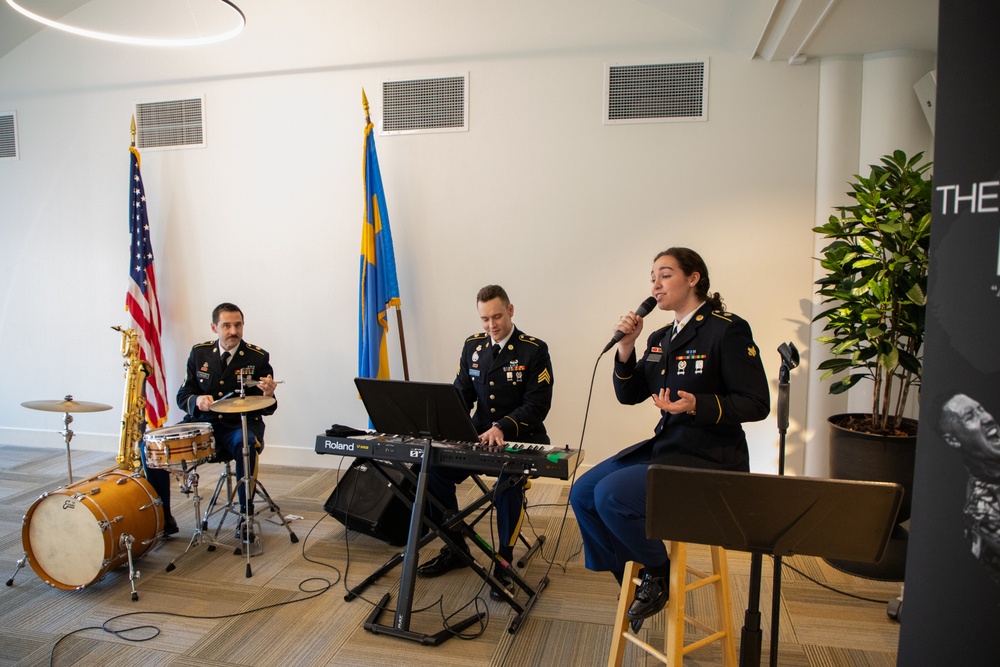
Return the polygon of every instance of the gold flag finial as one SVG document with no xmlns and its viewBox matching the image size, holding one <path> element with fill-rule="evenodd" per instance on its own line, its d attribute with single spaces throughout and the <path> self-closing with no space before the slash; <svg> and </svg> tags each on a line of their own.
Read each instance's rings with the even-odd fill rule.
<svg viewBox="0 0 1000 667">
<path fill-rule="evenodd" d="M 365 113 L 366 124 L 370 124 L 369 104 L 363 87 L 362 90 L 362 98 L 363 106 Z"/>
<path fill-rule="evenodd" d="M 136 127 L 134 115 L 131 118 L 131 146 L 135 148 L 136 142 Z"/>
</svg>

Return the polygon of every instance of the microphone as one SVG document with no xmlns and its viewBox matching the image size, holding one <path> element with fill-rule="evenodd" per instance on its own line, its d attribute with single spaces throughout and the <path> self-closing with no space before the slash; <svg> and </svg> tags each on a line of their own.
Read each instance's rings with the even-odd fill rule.
<svg viewBox="0 0 1000 667">
<path fill-rule="evenodd" d="M 656 301 L 654 297 L 650 296 L 645 299 L 637 308 L 635 311 L 635 315 L 643 319 L 656 305 Z M 602 352 L 602 355 L 608 351 L 624 337 L 625 334 L 622 330 L 617 330 L 611 340 L 606 346 Z"/>
</svg>

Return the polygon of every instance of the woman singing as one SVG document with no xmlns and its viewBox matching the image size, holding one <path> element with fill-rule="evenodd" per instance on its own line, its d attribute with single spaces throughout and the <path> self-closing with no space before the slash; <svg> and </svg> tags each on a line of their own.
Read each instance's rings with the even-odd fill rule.
<svg viewBox="0 0 1000 667">
<path fill-rule="evenodd" d="M 642 358 L 636 361 L 635 344 L 643 328 L 643 319 L 630 312 L 621 317 L 616 328 L 625 334 L 618 344 L 614 367 L 614 383 L 617 399 L 624 404 L 638 404 L 650 397 L 662 413 L 651 438 L 628 447 L 598 465 L 576 480 L 570 499 L 582 533 L 587 569 L 612 572 L 620 584 L 626 563 L 631 560 L 644 564 L 644 575 L 627 615 L 637 624 L 661 610 L 668 601 L 669 560 L 662 540 L 646 539 L 646 475 L 650 463 L 749 472 L 749 454 L 742 423 L 762 420 L 769 414 L 769 386 L 749 324 L 737 316 L 726 312 L 719 293 L 710 294 L 709 270 L 697 252 L 686 248 L 670 248 L 655 256 L 651 273 L 652 293 L 659 309 L 674 312 L 674 323 L 650 334 Z"/>
</svg>

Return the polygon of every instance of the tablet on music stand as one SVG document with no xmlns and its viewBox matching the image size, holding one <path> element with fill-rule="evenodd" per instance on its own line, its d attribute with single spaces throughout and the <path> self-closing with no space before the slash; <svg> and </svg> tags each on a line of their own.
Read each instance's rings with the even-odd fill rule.
<svg viewBox="0 0 1000 667">
<path fill-rule="evenodd" d="M 883 556 L 902 498 L 902 486 L 891 483 L 837 480 L 684 468 L 655 464 L 649 466 L 647 482 L 647 536 L 654 538 L 721 546 L 727 549 L 785 556 L 797 554 L 864 562 L 876 562 Z"/>
<path fill-rule="evenodd" d="M 450 384 L 374 379 L 357 377 L 355 382 L 374 429 L 381 433 L 427 438 L 441 441 L 474 442 L 478 441 L 478 433 L 456 387 Z"/>
</svg>

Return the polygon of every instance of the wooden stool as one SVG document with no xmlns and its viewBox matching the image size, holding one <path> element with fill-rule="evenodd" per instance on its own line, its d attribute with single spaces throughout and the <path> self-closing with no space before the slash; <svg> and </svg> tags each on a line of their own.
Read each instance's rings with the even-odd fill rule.
<svg viewBox="0 0 1000 667">
<path fill-rule="evenodd" d="M 613 639 L 608 662 L 608 667 L 621 667 L 627 640 L 671 667 L 682 667 L 683 656 L 714 641 L 722 641 L 723 663 L 724 667 L 736 667 L 736 656 L 727 560 L 725 550 L 717 546 L 710 546 L 714 573 L 705 573 L 689 566 L 687 562 L 688 543 L 672 542 L 669 555 L 671 566 L 669 581 L 670 597 L 666 607 L 667 617 L 664 654 L 630 632 L 630 622 L 626 614 L 640 580 L 638 576 L 641 564 L 631 561 L 626 565 L 613 632 Z M 714 587 L 717 614 L 721 623 L 721 629 L 715 629 L 685 614 L 685 593 L 710 584 Z M 684 644 L 685 621 L 706 632 L 707 636 L 689 645 Z M 691 584 L 687 583 L 687 572 L 695 576 Z"/>
</svg>

